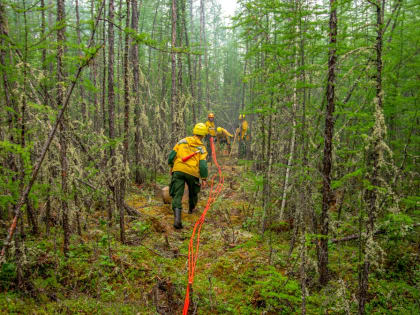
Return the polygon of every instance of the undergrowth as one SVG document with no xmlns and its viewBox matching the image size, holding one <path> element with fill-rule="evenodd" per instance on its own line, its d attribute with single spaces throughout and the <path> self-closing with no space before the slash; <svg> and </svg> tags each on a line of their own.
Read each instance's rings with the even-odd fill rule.
<svg viewBox="0 0 420 315">
<path fill-rule="evenodd" d="M 23 253 L 22 261 L 8 261 L 0 268 L 0 311 L 6 314 L 177 314 L 181 312 L 187 279 L 188 243 L 192 227 L 200 213 L 189 215 L 183 212 L 184 228 L 181 232 L 172 229 L 173 214 L 168 205 L 163 205 L 153 194 L 153 190 L 133 188 L 127 202 L 143 214 L 141 218 L 127 219 L 127 233 L 129 244 L 123 245 L 119 242 L 117 225 L 108 229 L 105 209 L 99 209 L 88 218 L 87 227 L 81 236 L 73 235 L 68 258 L 63 257 L 60 246 L 62 233 L 59 227 L 53 227 L 48 238 L 26 238 Z M 268 234 L 261 236 L 258 232 L 261 205 L 251 198 L 260 184 L 260 178 L 241 175 L 241 169 L 228 173 L 224 199 L 210 210 L 201 234 L 200 253 L 193 289 L 192 304 L 199 314 L 301 314 L 302 293 L 299 276 L 299 252 L 296 248 L 289 257 L 289 246 L 293 230 L 282 226 L 270 231 L 271 243 Z M 380 238 L 382 246 L 387 254 L 382 265 L 374 269 L 370 279 L 369 300 L 366 309 L 369 314 L 416 314 L 419 308 L 419 292 L 420 274 L 418 254 L 418 230 L 407 230 L 402 236 L 397 220 L 409 221 L 413 219 L 401 217 L 395 218 L 389 217 L 383 226 L 390 232 Z M 330 261 L 331 279 L 328 285 L 321 289 L 317 286 L 316 252 L 313 243 L 308 237 L 307 293 L 306 304 L 307 314 L 351 314 L 357 312 L 358 247 L 356 241 L 330 245 Z M 17 287 L 17 266 L 20 262 L 24 275 L 21 287 Z M 338 232 L 349 234 L 354 230 L 354 226 L 343 224 Z M 157 178 L 161 184 L 168 180 L 163 174 Z M 199 206 L 203 206 L 207 192 L 203 192 Z M 236 168 L 247 167 L 244 163 Z"/>
</svg>

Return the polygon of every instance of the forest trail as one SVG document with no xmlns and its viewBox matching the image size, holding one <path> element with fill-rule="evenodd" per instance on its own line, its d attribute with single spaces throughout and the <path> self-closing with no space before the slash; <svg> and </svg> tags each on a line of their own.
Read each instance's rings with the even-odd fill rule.
<svg viewBox="0 0 420 315">
<path fill-rule="evenodd" d="M 188 199 L 183 201 L 183 209 L 182 220 L 185 227 L 181 230 L 176 230 L 173 226 L 173 212 L 170 204 L 164 204 L 161 195 L 161 189 L 165 186 L 161 185 L 155 185 L 148 187 L 153 190 L 148 192 L 143 192 L 144 187 L 139 187 L 133 186 L 132 192 L 128 197 L 127 204 L 132 207 L 148 220 L 150 220 L 154 230 L 158 233 L 164 234 L 170 238 L 185 240 L 185 234 L 190 234 L 195 223 L 201 215 L 206 203 L 209 193 L 211 182 L 201 191 L 196 211 L 192 214 L 188 214 Z M 233 162 L 228 162 L 228 157 L 221 157 L 221 167 L 225 180 L 225 184 L 220 195 L 206 217 L 206 223 L 213 232 L 220 232 L 230 224 L 235 228 L 239 228 L 246 218 L 243 206 L 250 207 L 247 201 L 248 196 L 241 188 L 240 183 L 242 174 L 246 166 L 238 166 Z M 237 209 L 233 209 L 228 213 L 222 213 L 219 204 L 225 202 L 235 203 Z M 212 164 L 209 168 L 209 179 L 217 172 L 216 165 Z"/>
<path fill-rule="evenodd" d="M 251 202 L 249 194 L 245 192 L 244 187 L 246 180 L 244 175 L 247 171 L 247 165 L 237 165 L 234 159 L 225 156 L 218 158 L 225 180 L 225 185 L 219 197 L 214 203 L 208 212 L 201 232 L 199 257 L 196 272 L 196 279 L 193 286 L 194 292 L 189 309 L 193 309 L 198 301 L 197 293 L 215 294 L 227 297 L 233 291 L 222 289 L 219 285 L 226 286 L 231 284 L 238 293 L 245 289 L 238 278 L 241 272 L 267 262 L 268 257 L 263 256 L 259 248 L 265 243 L 243 246 L 256 236 L 242 227 L 255 209 Z M 184 227 L 181 231 L 173 228 L 173 212 L 170 204 L 164 204 L 160 194 L 162 186 L 156 185 L 146 192 L 144 187 L 134 187 L 126 203 L 137 210 L 150 226 L 150 233 L 140 243 L 151 252 L 149 259 L 164 258 L 170 259 L 170 266 L 166 264 L 165 269 L 177 269 L 177 273 L 164 279 L 163 275 L 158 275 L 158 285 L 149 289 L 157 293 L 156 310 L 167 310 L 176 313 L 181 311 L 183 297 L 170 292 L 167 287 L 175 283 L 179 284 L 182 289 L 177 292 L 184 292 L 188 279 L 188 270 L 187 261 L 188 245 L 195 222 L 199 219 L 205 206 L 210 190 L 210 184 L 200 192 L 199 202 L 196 211 L 192 214 L 187 214 L 188 204 L 184 201 L 182 219 Z M 127 233 L 128 242 L 134 244 L 138 238 L 135 233 Z M 216 165 L 211 164 L 209 178 L 217 172 Z M 210 306 L 215 308 L 211 311 L 217 313 L 217 305 Z M 213 292 L 209 293 L 210 286 L 214 286 Z"/>
<path fill-rule="evenodd" d="M 149 187 L 153 188 L 153 195 L 144 196 L 144 194 L 138 193 L 134 190 L 127 200 L 127 204 L 135 209 L 143 215 L 160 221 L 165 232 L 171 232 L 178 231 L 172 227 L 173 212 L 170 204 L 165 204 L 162 199 L 161 191 L 165 186 L 157 184 Z M 239 196 L 237 179 L 239 175 L 244 166 L 234 166 L 234 163 L 228 163 L 227 165 L 225 160 L 221 168 L 227 184 L 224 188 L 221 195 L 218 199 L 227 198 L 234 198 Z M 202 210 L 205 206 L 211 184 L 209 179 L 209 185 L 201 190 L 197 210 L 189 216 L 187 212 L 188 206 L 188 199 L 183 199 L 183 221 L 188 222 L 187 226 L 185 226 L 185 229 L 189 230 L 201 214 Z M 209 178 L 211 178 L 218 171 L 213 163 L 209 168 Z M 132 186 L 142 191 L 143 186 Z"/>
</svg>

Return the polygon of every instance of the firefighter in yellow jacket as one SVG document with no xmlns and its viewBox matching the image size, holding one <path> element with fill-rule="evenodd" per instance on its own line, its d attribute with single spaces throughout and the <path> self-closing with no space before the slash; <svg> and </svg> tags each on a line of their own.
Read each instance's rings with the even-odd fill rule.
<svg viewBox="0 0 420 315">
<path fill-rule="evenodd" d="M 238 140 L 239 148 L 239 158 L 245 158 L 247 153 L 247 147 L 249 140 L 248 126 L 248 122 L 245 119 L 245 115 L 240 113 L 239 118 L 240 124 L 237 130 L 236 135 Z"/>
<path fill-rule="evenodd" d="M 217 140 L 220 145 L 227 144 L 227 147 L 230 152 L 231 148 L 231 143 L 230 138 L 233 138 L 233 135 L 231 134 L 225 129 L 221 127 L 217 127 Z"/>
<path fill-rule="evenodd" d="M 210 142 L 210 137 L 216 137 L 216 130 L 215 123 L 214 119 L 215 117 L 214 113 L 210 112 L 208 115 L 208 119 L 205 124 L 207 129 L 208 133 L 205 139 L 206 143 L 206 144 L 208 155 L 207 159 L 210 163 L 212 160 L 212 154 Z"/>
<path fill-rule="evenodd" d="M 189 213 L 191 214 L 197 205 L 198 199 L 198 194 L 200 191 L 200 178 L 204 181 L 206 181 L 208 174 L 207 161 L 206 163 L 207 151 L 201 140 L 207 135 L 207 129 L 206 125 L 202 123 L 197 123 L 193 130 L 193 136 L 182 139 L 177 143 L 169 155 L 168 163 L 171 167 L 172 176 L 169 191 L 172 198 L 172 206 L 174 213 L 174 226 L 177 230 L 182 228 L 181 214 L 182 210 L 182 199 L 184 192 L 185 182 L 188 186 L 189 196 Z"/>
</svg>

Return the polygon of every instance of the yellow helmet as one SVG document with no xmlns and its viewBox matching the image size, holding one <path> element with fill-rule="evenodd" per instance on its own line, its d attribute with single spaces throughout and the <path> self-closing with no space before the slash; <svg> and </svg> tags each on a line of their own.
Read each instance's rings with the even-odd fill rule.
<svg viewBox="0 0 420 315">
<path fill-rule="evenodd" d="M 222 128 L 221 127 L 217 127 L 217 133 L 222 133 Z"/>
<path fill-rule="evenodd" d="M 203 123 L 198 123 L 194 126 L 193 130 L 193 134 L 196 135 L 204 136 L 207 135 L 208 131 L 206 125 Z"/>
<path fill-rule="evenodd" d="M 245 119 L 245 114 L 240 114 L 239 116 L 239 120 Z"/>
<path fill-rule="evenodd" d="M 211 112 L 208 114 L 208 118 L 214 118 L 215 117 L 214 113 Z"/>
</svg>

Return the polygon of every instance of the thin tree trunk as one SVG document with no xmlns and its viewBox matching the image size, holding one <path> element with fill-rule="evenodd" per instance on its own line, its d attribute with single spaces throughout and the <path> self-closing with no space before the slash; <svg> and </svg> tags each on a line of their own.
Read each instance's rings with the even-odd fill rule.
<svg viewBox="0 0 420 315">
<path fill-rule="evenodd" d="M 124 47 L 123 62 L 124 88 L 124 127 L 123 158 L 123 164 L 126 168 L 128 163 L 129 137 L 129 111 L 130 107 L 129 88 L 129 79 L 128 58 L 130 38 L 127 32 L 125 35 Z M 123 177 L 120 184 L 120 206 L 122 206 L 124 201 L 126 188 L 126 179 Z M 128 28 L 130 25 L 130 0 L 126 0 L 126 27 Z M 125 212 L 120 209 L 120 231 L 124 231 L 125 236 L 125 231 L 124 216 Z M 121 234 L 121 240 L 122 238 L 122 232 Z"/>
<path fill-rule="evenodd" d="M 200 119 L 201 110 L 202 96 L 202 58 L 203 44 L 204 22 L 204 0 L 200 0 L 200 53 L 198 57 L 198 67 L 197 74 L 198 92 L 197 107 L 197 111 L 198 119 Z"/>
<path fill-rule="evenodd" d="M 133 93 L 135 111 L 134 116 L 134 125 L 136 126 L 135 133 L 134 145 L 135 155 L 135 182 L 138 184 L 142 184 L 144 180 L 142 173 L 140 170 L 141 163 L 140 158 L 140 151 L 143 149 L 141 141 L 140 116 L 141 110 L 139 84 L 139 63 L 138 48 L 138 44 L 134 43 L 131 47 L 131 60 L 133 75 L 132 93 Z M 137 0 L 132 0 L 131 3 L 132 15 L 131 24 L 131 28 L 136 31 L 138 30 L 138 5 Z"/>
<path fill-rule="evenodd" d="M 322 286 L 326 285 L 328 281 L 328 244 L 329 218 L 328 211 L 332 196 L 331 187 L 332 152 L 332 144 L 334 124 L 334 120 L 333 116 L 335 107 L 335 70 L 337 57 L 336 52 L 337 23 L 336 0 L 330 0 L 329 39 L 330 37 L 328 68 L 328 76 L 326 93 L 327 103 L 325 124 L 324 141 L 323 172 L 322 170 L 323 179 L 322 200 L 322 210 L 320 220 L 321 229 L 319 233 L 323 236 L 319 241 L 317 248 L 318 256 L 318 266 L 320 275 L 319 282 Z"/>
<path fill-rule="evenodd" d="M 61 200 L 62 212 L 62 220 L 64 237 L 63 240 L 63 252 L 66 257 L 68 254 L 70 235 L 70 231 L 68 217 L 68 211 L 69 211 L 67 199 L 68 191 L 68 183 L 67 176 L 68 172 L 67 149 L 67 142 L 65 134 L 66 132 L 66 118 L 64 117 L 60 124 L 60 131 L 59 135 L 60 141 L 60 154 L 61 176 L 61 189 L 63 196 Z M 57 0 L 57 22 L 59 26 L 57 33 L 57 107 L 59 108 L 63 107 L 64 101 L 64 90 L 65 80 L 63 59 L 64 55 L 65 31 L 65 0 Z"/>
<path fill-rule="evenodd" d="M 270 209 L 271 205 L 271 188 L 270 177 L 272 166 L 272 144 L 271 146 L 272 138 L 272 112 L 269 117 L 268 129 L 267 140 L 267 149 L 264 153 L 264 169 L 265 167 L 263 182 L 263 207 L 264 211 L 261 229 L 261 234 L 263 235 L 267 227 L 267 221 L 271 219 L 271 214 Z M 270 108 L 273 109 L 273 94 L 271 98 Z"/>
<path fill-rule="evenodd" d="M 19 120 L 20 122 L 20 144 L 23 150 L 26 145 L 26 118 L 25 116 L 27 108 L 27 94 L 26 89 L 27 83 L 28 69 L 27 64 L 28 66 L 28 37 L 29 29 L 28 31 L 27 13 L 26 4 L 25 0 L 22 1 L 23 7 L 24 26 L 25 34 L 24 41 L 23 64 L 23 88 L 21 116 Z M 38 226 L 34 210 L 28 199 L 26 209 L 28 221 L 31 225 L 33 234 L 38 234 Z M 23 156 L 21 156 L 20 175 L 21 184 L 20 185 L 20 190 L 21 192 L 24 186 L 25 174 L 25 166 Z"/>
<path fill-rule="evenodd" d="M 189 53 L 187 54 L 188 74 L 190 86 L 190 90 L 192 99 L 192 108 L 193 120 L 193 124 L 195 124 L 197 120 L 195 102 L 196 102 L 195 98 L 195 94 L 193 77 L 192 73 L 191 54 Z M 183 29 L 185 37 L 185 43 L 187 48 L 190 49 L 189 39 L 188 34 L 187 28 L 186 17 L 185 0 L 182 0 L 181 5 L 182 3 L 182 19 Z M 191 21 L 191 25 L 193 23 L 192 19 Z"/>
<path fill-rule="evenodd" d="M 106 72 L 107 74 L 106 68 L 107 70 L 106 63 L 106 51 L 104 48 L 103 53 L 103 64 L 102 75 L 102 97 L 101 101 L 102 121 L 102 127 L 105 133 L 106 125 L 106 112 L 105 108 L 106 86 Z M 103 31 L 102 38 L 103 44 L 105 47 L 106 39 L 106 19 L 104 19 L 103 24 Z M 106 16 L 106 9 L 105 7 L 104 16 Z M 106 0 L 103 1 L 106 2 Z"/>
<path fill-rule="evenodd" d="M 383 63 L 382 59 L 383 41 L 384 16 L 385 0 L 373 4 L 376 8 L 376 19 L 377 17 L 376 28 L 377 34 L 375 47 L 376 51 L 376 93 L 374 101 L 375 109 L 375 123 L 373 129 L 372 138 L 369 149 L 367 159 L 368 178 L 372 188 L 366 190 L 364 196 L 365 204 L 367 205 L 368 221 L 366 229 L 366 243 L 373 243 L 374 230 L 374 226 L 378 210 L 377 206 L 378 192 L 377 186 L 380 186 L 379 174 L 380 170 L 380 164 L 379 160 L 383 153 L 383 144 L 386 134 L 386 126 L 384 121 L 382 79 L 382 73 Z M 368 281 L 371 263 L 368 255 L 365 254 L 362 272 L 359 281 L 359 314 L 365 314 L 365 306 L 369 286 Z"/>
<path fill-rule="evenodd" d="M 46 28 L 45 11 L 46 10 L 45 5 L 45 0 L 41 0 L 40 4 L 41 8 L 41 38 L 45 37 Z M 46 47 L 42 47 L 41 59 L 42 69 L 44 73 L 45 76 L 46 74 L 47 69 L 46 64 L 46 56 L 47 52 Z M 47 85 L 45 82 L 42 84 L 42 88 L 44 96 L 44 105 L 48 105 L 47 89 Z"/>
<path fill-rule="evenodd" d="M 76 27 L 77 39 L 78 45 L 81 45 L 82 41 L 81 39 L 80 20 L 79 4 L 79 0 L 75 0 L 76 21 Z M 81 110 L 82 122 L 86 123 L 87 121 L 86 109 L 85 96 L 83 85 L 79 85 L 80 90 L 80 94 L 81 102 L 80 100 Z M 82 54 L 82 52 L 80 48 L 79 49 L 79 53 Z"/>
<path fill-rule="evenodd" d="M 295 75 L 294 80 L 293 98 L 292 113 L 292 133 L 290 147 L 289 155 L 287 163 L 282 196 L 282 201 L 280 209 L 280 220 L 283 220 L 284 211 L 285 209 L 287 192 L 288 192 L 290 174 L 292 162 L 293 161 L 296 142 L 296 120 L 297 98 L 297 75 Z M 295 71 L 297 66 L 296 59 L 295 61 Z"/>
<path fill-rule="evenodd" d="M 245 107 L 245 96 L 246 84 L 245 79 L 242 84 L 242 95 L 241 106 L 241 110 L 243 111 Z M 247 76 L 246 75 L 248 62 L 248 58 L 245 58 L 243 73 L 243 77 Z M 248 52 L 248 41 L 246 41 L 246 45 L 245 56 Z"/>
<path fill-rule="evenodd" d="M 158 9 L 159 9 L 161 0 L 157 0 L 156 7 L 153 20 L 152 28 L 151 37 L 154 38 L 155 29 L 157 17 Z M 148 72 L 150 75 L 151 67 L 152 49 L 152 48 L 153 47 L 149 46 L 148 55 Z"/>
<path fill-rule="evenodd" d="M 110 152 L 111 176 L 114 177 L 115 171 L 115 149 L 113 141 L 115 137 L 115 103 L 114 80 L 114 27 L 113 23 L 114 19 L 114 0 L 109 0 L 108 13 L 108 81 L 108 109 L 109 137 L 111 142 L 110 148 Z M 117 207 L 119 206 L 118 185 L 112 184 L 111 187 L 113 198 L 116 202 Z M 123 233 L 124 229 L 120 229 L 121 242 L 124 243 L 125 241 L 125 234 Z M 113 224 L 110 216 L 110 219 L 109 225 Z M 121 208 L 118 210 L 121 212 Z M 109 212 L 112 213 L 112 210 Z"/>
<path fill-rule="evenodd" d="M 90 93 L 92 94 L 93 106 L 94 110 L 93 117 L 93 122 L 94 130 L 99 133 L 100 127 L 100 116 L 98 104 L 98 93 L 94 92 Z M 93 86 L 96 88 L 97 82 L 97 63 L 96 58 L 92 60 L 91 65 L 91 78 Z M 95 4 L 94 0 L 91 0 L 91 19 L 94 20 L 94 12 Z M 94 32 L 94 29 L 92 29 L 92 32 Z M 95 43 L 95 38 L 93 42 Z M 87 112 L 90 113 L 90 111 Z"/>
<path fill-rule="evenodd" d="M 200 0 L 202 4 L 200 8 L 201 10 L 201 17 L 202 29 L 204 48 L 204 53 L 206 77 L 206 105 L 207 111 L 210 111 L 209 87 L 209 74 L 208 59 L 207 42 L 206 38 L 205 17 L 205 4 L 204 0 Z"/>
<path fill-rule="evenodd" d="M 172 24 L 171 22 L 172 27 L 171 46 L 171 68 L 172 72 L 171 79 L 171 121 L 172 119 L 171 128 L 171 145 L 175 144 L 177 140 L 177 121 L 176 116 L 178 115 L 177 110 L 177 87 L 176 80 L 177 82 L 176 71 L 176 56 L 175 52 L 176 46 L 176 36 L 177 14 L 177 0 L 172 0 L 171 10 Z"/>
</svg>

